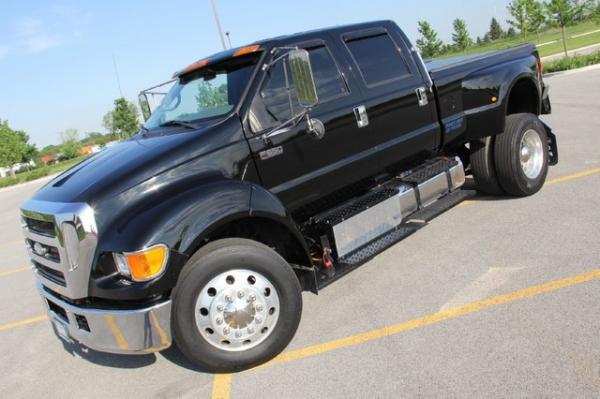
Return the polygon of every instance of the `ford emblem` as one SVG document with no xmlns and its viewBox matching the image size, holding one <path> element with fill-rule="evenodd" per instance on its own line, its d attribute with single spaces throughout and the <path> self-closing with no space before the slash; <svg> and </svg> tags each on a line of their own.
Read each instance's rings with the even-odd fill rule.
<svg viewBox="0 0 600 399">
<path fill-rule="evenodd" d="M 38 242 L 36 242 L 33 247 L 33 251 L 38 255 L 41 256 L 45 256 L 48 252 L 48 248 Z"/>
</svg>

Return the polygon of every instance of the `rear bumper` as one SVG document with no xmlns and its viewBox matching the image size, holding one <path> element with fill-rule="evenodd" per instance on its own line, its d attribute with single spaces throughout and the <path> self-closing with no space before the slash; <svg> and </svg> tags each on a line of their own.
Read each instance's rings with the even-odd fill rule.
<svg viewBox="0 0 600 399">
<path fill-rule="evenodd" d="M 37 288 L 47 307 L 49 317 L 57 336 L 70 343 L 78 343 L 86 347 L 102 352 L 129 354 L 142 354 L 159 351 L 168 348 L 172 341 L 170 327 L 171 300 L 168 300 L 142 309 L 122 310 L 94 309 L 75 306 L 60 299 L 46 290 L 39 282 Z"/>
</svg>

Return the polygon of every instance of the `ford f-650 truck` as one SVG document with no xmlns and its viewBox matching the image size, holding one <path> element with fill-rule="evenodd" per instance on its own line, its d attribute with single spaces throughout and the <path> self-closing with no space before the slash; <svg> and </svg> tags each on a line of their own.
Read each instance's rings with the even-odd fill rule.
<svg viewBox="0 0 600 399">
<path fill-rule="evenodd" d="M 23 230 L 39 288 L 56 333 L 65 340 L 104 352 L 141 354 L 166 349 L 174 342 L 197 366 L 210 371 L 232 371 L 251 367 L 278 355 L 291 340 L 301 320 L 302 291 L 315 292 L 425 225 L 430 219 L 464 199 L 471 191 L 460 189 L 471 174 L 480 192 L 495 195 L 529 196 L 543 186 L 549 166 L 558 162 L 556 137 L 539 116 L 551 110 L 539 55 L 534 45 L 426 63 L 394 22 L 383 21 L 332 28 L 279 37 L 219 53 L 196 62 L 176 74 L 171 88 L 154 111 L 141 101 L 147 120 L 137 135 L 86 160 L 50 181 L 22 206 Z"/>
</svg>

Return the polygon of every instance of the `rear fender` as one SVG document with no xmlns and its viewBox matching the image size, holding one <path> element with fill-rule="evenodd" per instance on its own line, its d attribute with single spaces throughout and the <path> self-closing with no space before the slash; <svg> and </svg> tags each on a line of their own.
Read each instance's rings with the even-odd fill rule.
<svg viewBox="0 0 600 399">
<path fill-rule="evenodd" d="M 525 62 L 521 59 L 512 62 L 504 63 L 494 67 L 484 69 L 468 76 L 463 82 L 463 103 L 466 122 L 466 130 L 465 141 L 469 141 L 499 134 L 504 131 L 509 97 L 512 90 L 516 83 L 523 79 L 531 79 L 537 91 L 536 96 L 540 99 L 540 84 L 538 80 L 536 59 L 533 55 Z"/>
</svg>

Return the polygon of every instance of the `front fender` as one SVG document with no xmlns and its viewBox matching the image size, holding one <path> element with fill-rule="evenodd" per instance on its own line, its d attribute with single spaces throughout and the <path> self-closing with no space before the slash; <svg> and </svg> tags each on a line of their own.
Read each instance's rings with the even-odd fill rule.
<svg viewBox="0 0 600 399">
<path fill-rule="evenodd" d="M 112 227 L 103 234 L 102 243 L 98 252 L 101 258 L 94 272 L 96 276 L 101 277 L 103 264 L 102 259 L 110 261 L 106 255 L 112 252 L 122 252 L 135 251 L 159 243 L 165 244 L 171 249 L 173 264 L 169 263 L 167 271 L 160 278 L 144 283 L 137 283 L 135 290 L 127 286 L 121 287 L 120 279 L 97 279 L 90 287 L 92 293 L 99 297 L 130 299 L 142 298 L 167 291 L 175 286 L 179 273 L 185 262 L 211 233 L 224 225 L 237 219 L 252 217 L 258 217 L 271 219 L 286 227 L 300 243 L 308 259 L 308 249 L 305 241 L 286 209 L 279 199 L 267 190 L 252 183 L 233 180 L 219 180 L 204 184 L 174 195 L 156 197 L 152 204 L 141 210 L 136 210 L 135 215 L 124 223 Z"/>
<path fill-rule="evenodd" d="M 191 256 L 204 238 L 223 225 L 237 219 L 248 217 L 261 217 L 273 220 L 285 226 L 305 246 L 304 239 L 284 206 L 277 197 L 262 187 L 252 183 L 234 180 L 219 180 L 203 184 L 175 195 L 159 196 L 142 210 L 136 211 L 135 217 L 120 225 L 109 230 L 102 240 L 105 251 L 132 251 L 159 243 L 167 244 L 172 250 Z"/>
</svg>

